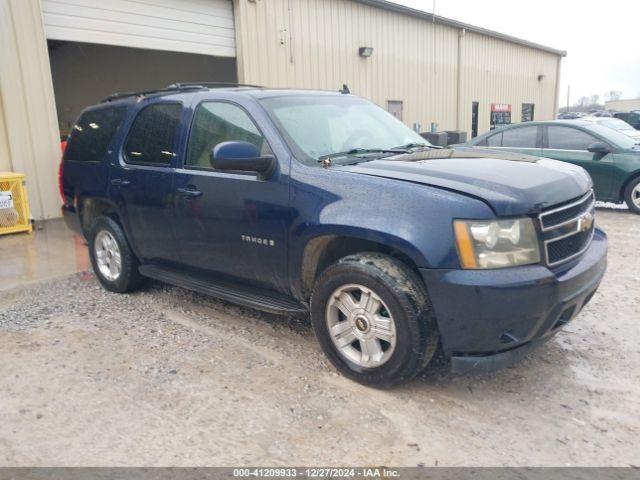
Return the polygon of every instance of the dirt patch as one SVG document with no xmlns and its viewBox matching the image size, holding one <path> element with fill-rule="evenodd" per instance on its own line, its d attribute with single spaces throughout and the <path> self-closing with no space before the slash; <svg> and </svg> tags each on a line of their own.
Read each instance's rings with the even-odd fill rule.
<svg viewBox="0 0 640 480">
<path fill-rule="evenodd" d="M 43 465 L 347 465 L 352 464 L 419 465 L 637 465 L 640 439 L 640 306 L 638 241 L 640 218 L 625 211 L 599 210 L 596 218 L 610 239 L 609 268 L 599 291 L 582 313 L 563 331 L 516 366 L 490 375 L 423 377 L 394 390 L 377 392 L 340 377 L 320 352 L 307 320 L 266 315 L 155 282 L 143 291 L 126 296 L 105 292 L 92 275 L 84 274 L 0 293 L 0 464 L 10 466 Z"/>
</svg>

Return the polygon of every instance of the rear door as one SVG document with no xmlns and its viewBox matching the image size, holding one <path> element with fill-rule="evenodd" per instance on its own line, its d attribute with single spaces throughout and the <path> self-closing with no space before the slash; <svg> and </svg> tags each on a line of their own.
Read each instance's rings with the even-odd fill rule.
<svg viewBox="0 0 640 480">
<path fill-rule="evenodd" d="M 138 112 L 131 126 L 118 160 L 112 164 L 110 179 L 110 197 L 118 206 L 128 239 L 137 255 L 146 262 L 156 262 L 176 260 L 175 238 L 171 229 L 174 167 L 177 161 L 176 146 L 178 141 L 182 111 L 182 103 L 161 101 L 145 106 Z"/>
<path fill-rule="evenodd" d="M 501 143 L 501 147 L 514 152 L 537 156 L 541 155 L 541 129 L 537 125 L 519 126 L 503 129 Z"/>
<path fill-rule="evenodd" d="M 568 162 L 583 167 L 590 175 L 593 181 L 596 197 L 601 200 L 607 200 L 611 198 L 611 189 L 614 157 L 611 153 L 604 155 L 587 151 L 588 146 L 597 141 L 603 141 L 585 131 L 572 126 L 564 125 L 545 125 L 543 156 L 554 159 Z"/>
<path fill-rule="evenodd" d="M 498 129 L 484 138 L 475 145 L 495 149 L 504 149 L 510 151 L 536 156 L 540 156 L 542 151 L 541 147 L 542 143 L 542 131 L 540 127 L 536 125 L 529 125 L 525 126 L 517 125 L 517 126 Z"/>
</svg>

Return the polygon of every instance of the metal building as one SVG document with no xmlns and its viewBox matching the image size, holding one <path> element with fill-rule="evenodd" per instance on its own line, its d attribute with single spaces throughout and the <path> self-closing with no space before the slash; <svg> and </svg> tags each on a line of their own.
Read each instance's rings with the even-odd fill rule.
<svg viewBox="0 0 640 480">
<path fill-rule="evenodd" d="M 621 111 L 640 110 L 640 98 L 636 99 L 629 99 L 611 100 L 605 102 L 605 110 L 617 111 Z"/>
<path fill-rule="evenodd" d="M 59 216 L 57 175 L 60 153 L 60 135 L 67 133 L 80 110 L 114 91 L 158 88 L 177 81 L 233 81 L 275 87 L 337 89 L 346 83 L 353 93 L 369 98 L 411 125 L 420 124 L 423 131 L 436 122 L 439 130 L 465 130 L 471 135 L 488 130 L 492 122 L 553 119 L 556 111 L 561 58 L 565 52 L 379 0 L 0 0 L 0 169 L 26 173 L 33 217 L 37 220 Z"/>
</svg>

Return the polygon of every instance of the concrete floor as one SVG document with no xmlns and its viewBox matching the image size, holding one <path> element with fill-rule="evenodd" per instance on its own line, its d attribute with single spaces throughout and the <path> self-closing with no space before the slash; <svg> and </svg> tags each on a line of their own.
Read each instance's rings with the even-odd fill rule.
<svg viewBox="0 0 640 480">
<path fill-rule="evenodd" d="M 2 262 L 0 270 L 0 290 L 6 290 L 14 287 L 44 280 L 51 279 L 90 269 L 90 264 L 84 239 L 74 234 L 67 228 L 62 219 L 37 223 L 32 233 L 17 233 L 0 237 L 0 258 Z"/>
</svg>

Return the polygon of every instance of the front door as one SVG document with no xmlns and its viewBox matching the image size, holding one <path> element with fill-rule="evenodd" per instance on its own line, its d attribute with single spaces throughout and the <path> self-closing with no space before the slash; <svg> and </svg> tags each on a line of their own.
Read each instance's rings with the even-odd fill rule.
<svg viewBox="0 0 640 480">
<path fill-rule="evenodd" d="M 181 260 L 186 266 L 237 278 L 261 286 L 284 292 L 288 291 L 286 264 L 287 232 L 291 221 L 288 206 L 289 188 L 288 179 L 279 169 L 268 179 L 262 179 L 256 174 L 213 170 L 210 163 L 210 153 L 217 144 L 227 141 L 247 141 L 257 146 L 264 155 L 272 153 L 269 145 L 251 117 L 244 108 L 237 104 L 225 101 L 204 101 L 195 108 L 184 165 L 176 174 L 175 191 L 176 195 L 175 224 L 176 238 L 181 251 Z"/>
<path fill-rule="evenodd" d="M 581 166 L 588 172 L 593 181 L 595 195 L 598 200 L 613 200 L 611 191 L 614 156 L 610 153 L 605 155 L 598 153 L 592 153 L 587 150 L 588 146 L 597 141 L 601 140 L 586 132 L 575 127 L 562 125 L 548 125 L 546 129 L 542 156 L 571 163 Z"/>
<path fill-rule="evenodd" d="M 158 262 L 176 260 L 175 241 L 171 227 L 173 185 L 173 166 L 176 159 L 176 147 L 182 109 L 182 104 L 173 102 L 153 103 L 143 108 L 137 115 L 131 127 L 122 152 L 117 161 L 111 167 L 109 196 L 118 206 L 128 239 L 137 255 L 146 262 Z"/>
<path fill-rule="evenodd" d="M 390 100 L 388 101 L 387 102 L 387 111 L 390 113 L 399 120 L 403 121 L 403 102 L 401 101 L 396 101 Z"/>
</svg>

